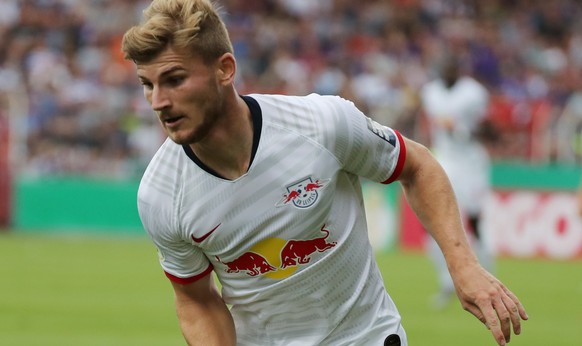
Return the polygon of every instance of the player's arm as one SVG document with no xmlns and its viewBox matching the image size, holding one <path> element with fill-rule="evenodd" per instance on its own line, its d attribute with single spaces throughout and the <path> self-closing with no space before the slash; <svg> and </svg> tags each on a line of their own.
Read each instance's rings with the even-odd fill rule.
<svg viewBox="0 0 582 346">
<path fill-rule="evenodd" d="M 528 319 L 524 308 L 517 297 L 498 280 L 480 265 L 468 242 L 463 228 L 459 211 L 451 185 L 445 172 L 425 146 L 405 138 L 406 158 L 403 170 L 399 177 L 408 201 L 424 226 L 438 243 L 444 255 L 459 298 L 464 309 L 473 314 L 489 328 L 499 345 L 504 345 L 510 338 L 512 325 L 515 334 L 521 334 L 521 319 Z"/>
<path fill-rule="evenodd" d="M 172 281 L 175 294 L 175 301 L 177 314 L 182 332 L 189 346 L 190 345 L 217 346 L 232 345 L 236 345 L 236 334 L 233 319 L 214 282 L 212 275 L 209 274 L 192 283 L 186 284 L 182 284 Z"/>
</svg>

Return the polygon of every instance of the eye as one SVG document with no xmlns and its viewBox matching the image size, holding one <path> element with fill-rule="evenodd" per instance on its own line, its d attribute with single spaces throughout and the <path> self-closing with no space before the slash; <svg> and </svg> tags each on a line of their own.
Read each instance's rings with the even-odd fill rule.
<svg viewBox="0 0 582 346">
<path fill-rule="evenodd" d="M 151 90 L 152 88 L 152 84 L 149 82 L 144 81 L 140 81 L 140 84 L 145 88 L 143 89 Z"/>
<path fill-rule="evenodd" d="M 166 81 L 168 85 L 173 86 L 177 86 L 181 84 L 183 82 L 184 78 L 185 77 L 179 76 L 170 76 L 172 77 L 168 77 Z"/>
</svg>

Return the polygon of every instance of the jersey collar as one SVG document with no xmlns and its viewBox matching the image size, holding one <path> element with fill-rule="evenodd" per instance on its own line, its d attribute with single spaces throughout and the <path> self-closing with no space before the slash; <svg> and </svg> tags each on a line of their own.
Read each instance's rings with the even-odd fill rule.
<svg viewBox="0 0 582 346">
<path fill-rule="evenodd" d="M 249 168 L 251 167 L 255 157 L 259 145 L 262 127 L 262 111 L 258 102 L 253 98 L 249 96 L 245 96 L 241 95 L 240 97 L 243 99 L 250 110 L 253 123 L 253 141 L 252 150 Z M 217 177 L 222 179 L 226 179 L 216 172 L 207 166 L 198 158 L 189 145 L 182 145 L 182 147 L 187 156 L 197 165 L 202 169 L 211 174 Z"/>
</svg>

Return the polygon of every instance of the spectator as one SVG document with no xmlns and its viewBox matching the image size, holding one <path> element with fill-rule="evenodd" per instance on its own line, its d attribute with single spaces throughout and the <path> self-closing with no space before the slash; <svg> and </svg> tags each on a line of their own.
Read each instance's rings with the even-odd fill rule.
<svg viewBox="0 0 582 346">
<path fill-rule="evenodd" d="M 419 104 L 410 96 L 429 80 L 442 46 L 453 46 L 464 56 L 470 57 L 477 77 L 492 93 L 516 104 L 545 101 L 553 111 L 547 115 L 547 124 L 553 124 L 576 87 L 570 76 L 582 73 L 582 41 L 578 22 L 573 19 L 582 15 L 582 4 L 574 0 L 544 3 L 524 1 L 500 2 L 477 1 L 455 4 L 443 0 L 421 1 L 393 1 L 372 0 L 356 3 L 341 0 L 309 1 L 246 1 L 218 0 L 224 7 L 240 68 L 237 84 L 242 92 L 309 93 L 313 91 L 340 95 L 357 101 L 359 107 L 373 114 L 388 125 L 405 123 L 414 128 L 412 110 Z M 41 174 L 35 163 L 54 159 L 45 151 L 34 148 L 40 142 L 50 142 L 51 152 L 77 152 L 76 160 L 87 161 L 82 164 L 65 163 L 62 159 L 50 164 L 52 173 L 98 174 L 126 177 L 132 172 L 104 170 L 92 164 L 98 161 L 81 153 L 119 138 L 119 130 L 99 124 L 110 120 L 97 116 L 91 119 L 89 114 L 134 114 L 129 118 L 140 119 L 132 102 L 139 87 L 132 73 L 132 65 L 122 61 L 118 43 L 128 19 L 136 21 L 149 0 L 0 0 L 0 75 L 5 78 L 0 92 L 9 95 L 10 120 L 18 122 L 20 144 L 17 166 L 32 174 Z M 108 150 L 95 150 L 106 161 L 138 162 L 144 154 L 130 141 L 121 141 L 123 155 L 114 154 Z M 527 151 L 498 151 L 492 159 L 531 159 Z M 106 127 L 110 129 L 90 145 L 82 139 L 84 133 Z M 78 136 L 63 141 L 58 126 L 73 127 Z M 559 137 L 552 126 L 542 126 L 545 136 L 554 142 Z M 507 128 L 526 126 L 532 114 L 528 111 L 515 121 L 526 119 L 526 124 L 509 122 Z M 123 136 L 128 137 L 142 125 L 139 121 L 136 126 L 122 127 Z M 94 95 L 104 96 L 107 101 L 96 104 Z M 520 137 L 510 138 L 520 145 L 505 144 L 509 147 L 521 146 Z M 380 79 L 370 78 L 370 72 L 382 75 Z M 558 159 L 571 160 L 570 156 L 557 154 Z M 529 138 L 540 133 L 527 132 Z M 59 121 L 66 116 L 69 122 Z"/>
</svg>

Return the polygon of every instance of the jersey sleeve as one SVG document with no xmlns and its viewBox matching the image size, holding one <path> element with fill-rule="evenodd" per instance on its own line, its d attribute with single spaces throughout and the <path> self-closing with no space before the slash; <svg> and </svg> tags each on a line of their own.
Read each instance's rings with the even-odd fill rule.
<svg viewBox="0 0 582 346">
<path fill-rule="evenodd" d="M 194 282 L 208 274 L 213 270 L 213 267 L 203 252 L 188 239 L 184 237 L 180 231 L 179 226 L 174 220 L 170 201 L 167 201 L 163 194 L 155 194 L 148 188 L 141 186 L 138 195 L 138 209 L 140 218 L 145 229 L 151 239 L 157 248 L 160 264 L 166 275 L 170 280 L 182 284 L 186 284 Z"/>
<path fill-rule="evenodd" d="M 330 127 L 333 131 L 333 143 L 332 150 L 340 162 L 344 170 L 370 180 L 387 184 L 396 180 L 402 171 L 406 157 L 406 148 L 401 134 L 392 128 L 382 125 L 362 113 L 352 102 L 336 97 L 335 116 L 332 122 L 335 126 Z"/>
</svg>

